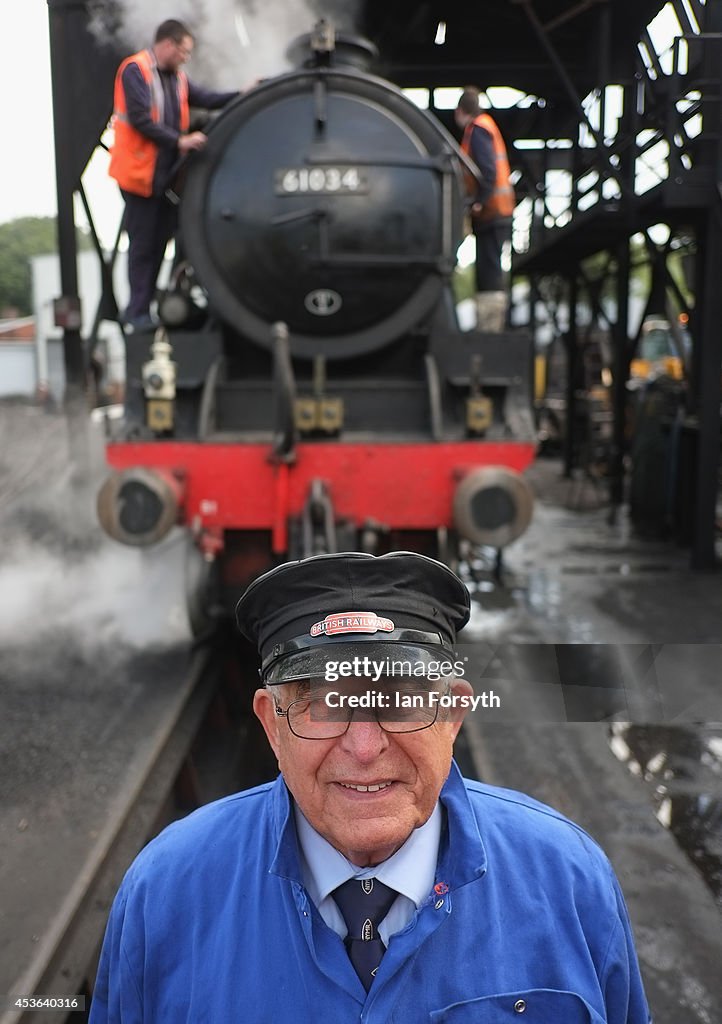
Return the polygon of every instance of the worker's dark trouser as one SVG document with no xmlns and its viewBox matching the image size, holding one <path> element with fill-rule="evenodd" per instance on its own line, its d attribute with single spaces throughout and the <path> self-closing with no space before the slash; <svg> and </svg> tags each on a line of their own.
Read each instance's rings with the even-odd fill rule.
<svg viewBox="0 0 722 1024">
<path fill-rule="evenodd" d="M 163 196 L 142 197 L 122 190 L 125 206 L 124 226 L 128 236 L 128 274 L 130 289 L 130 298 L 125 314 L 125 319 L 130 321 L 149 316 L 150 303 L 154 296 L 156 281 L 163 259 L 167 243 L 175 232 L 177 218 L 176 207 Z"/>
<path fill-rule="evenodd" d="M 504 242 L 511 239 L 512 222 L 510 217 L 485 223 L 474 221 L 473 228 L 476 241 L 476 292 L 491 292 L 505 289 L 504 276 L 501 265 L 501 255 Z"/>
</svg>

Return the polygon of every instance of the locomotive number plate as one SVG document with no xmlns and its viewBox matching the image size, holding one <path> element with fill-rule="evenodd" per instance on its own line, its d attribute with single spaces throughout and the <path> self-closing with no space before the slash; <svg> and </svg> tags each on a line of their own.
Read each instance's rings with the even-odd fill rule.
<svg viewBox="0 0 722 1024">
<path fill-rule="evenodd" d="M 276 171 L 274 180 L 275 194 L 280 195 L 315 194 L 366 194 L 368 190 L 366 176 L 356 167 L 351 166 L 339 167 L 331 166 L 325 167 L 315 166 L 300 168 L 285 168 Z"/>
</svg>

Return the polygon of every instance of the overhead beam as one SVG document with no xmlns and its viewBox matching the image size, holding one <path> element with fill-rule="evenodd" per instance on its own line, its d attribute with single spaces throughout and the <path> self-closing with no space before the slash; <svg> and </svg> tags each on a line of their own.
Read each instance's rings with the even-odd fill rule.
<svg viewBox="0 0 722 1024">
<path fill-rule="evenodd" d="M 581 0 L 576 6 L 552 19 L 544 24 L 545 31 L 552 31 L 562 25 L 601 3 L 608 3 L 608 0 Z"/>
</svg>

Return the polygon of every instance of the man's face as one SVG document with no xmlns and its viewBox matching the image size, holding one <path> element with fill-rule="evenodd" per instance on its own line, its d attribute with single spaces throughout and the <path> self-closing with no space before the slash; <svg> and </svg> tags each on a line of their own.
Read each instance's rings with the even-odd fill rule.
<svg viewBox="0 0 722 1024">
<path fill-rule="evenodd" d="M 472 119 L 470 115 L 464 113 L 460 108 L 456 108 L 454 115 L 454 119 L 458 129 L 464 129 L 469 121 Z"/>
<path fill-rule="evenodd" d="M 194 42 L 192 36 L 185 36 L 179 43 L 171 39 L 164 39 L 155 45 L 154 50 L 159 69 L 167 71 L 176 71 L 187 62 L 193 51 Z"/>
<path fill-rule="evenodd" d="M 308 821 L 325 839 L 355 864 L 362 866 L 377 864 L 391 856 L 406 840 L 413 830 L 424 824 L 431 815 L 450 769 L 453 743 L 461 725 L 461 718 L 455 712 L 454 721 L 438 721 L 429 728 L 413 733 L 388 733 L 375 722 L 351 721 L 347 733 L 334 739 L 310 740 L 295 736 L 284 719 L 276 715 L 273 694 L 268 690 L 257 690 L 254 700 L 254 709 L 264 727 L 289 790 Z M 291 685 L 274 687 L 276 699 L 284 710 L 295 695 Z M 450 688 L 453 694 L 472 694 L 472 688 L 463 680 L 455 680 Z M 368 792 L 353 787 L 382 786 L 379 790 Z"/>
</svg>

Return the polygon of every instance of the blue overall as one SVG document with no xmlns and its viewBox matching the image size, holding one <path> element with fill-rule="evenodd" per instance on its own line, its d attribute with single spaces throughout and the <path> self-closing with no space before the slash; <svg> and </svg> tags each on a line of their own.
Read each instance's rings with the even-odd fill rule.
<svg viewBox="0 0 722 1024">
<path fill-rule="evenodd" d="M 90 1019 L 92 1024 L 319 1024 L 448 1022 L 459 1024 L 648 1024 L 649 1017 L 623 898 L 607 858 L 585 832 L 555 812 L 521 794 L 464 780 L 454 764 L 440 798 L 447 815 L 440 846 L 436 885 L 406 928 L 393 935 L 368 995 L 355 972 L 340 937 L 324 923 L 301 883 L 298 843 L 289 795 L 283 780 L 225 798 L 170 826 L 143 850 L 127 874 L 113 906 L 104 943 Z"/>
</svg>

